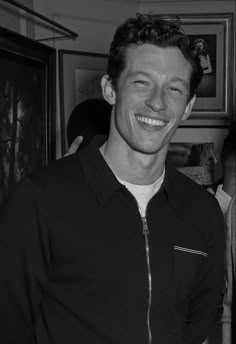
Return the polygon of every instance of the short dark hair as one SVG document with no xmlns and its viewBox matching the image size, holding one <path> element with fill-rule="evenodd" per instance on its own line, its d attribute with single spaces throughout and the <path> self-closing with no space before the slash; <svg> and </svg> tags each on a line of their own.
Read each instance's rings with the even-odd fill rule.
<svg viewBox="0 0 236 344">
<path fill-rule="evenodd" d="M 192 67 L 192 71 L 190 81 L 189 100 L 193 97 L 202 77 L 203 73 L 198 53 L 196 49 L 188 37 L 184 32 L 180 25 L 180 21 L 178 18 L 172 19 L 148 15 L 137 14 L 136 18 L 128 18 L 123 24 L 119 26 L 115 33 L 112 41 L 110 47 L 108 60 L 107 73 L 111 81 L 114 88 L 116 89 L 118 80 L 122 71 L 124 70 L 126 53 L 127 48 L 133 45 L 140 45 L 146 43 L 161 47 L 178 47 Z"/>
<path fill-rule="evenodd" d="M 102 135 L 108 135 L 109 131 L 110 121 L 112 106 L 108 103 L 102 98 L 92 98 L 81 102 L 75 107 L 70 115 L 67 126 L 67 137 L 68 145 L 70 146 L 77 136 L 83 136 L 83 141 L 80 146 L 80 148 L 85 145 L 90 141 L 93 136 L 101 134 Z"/>
</svg>

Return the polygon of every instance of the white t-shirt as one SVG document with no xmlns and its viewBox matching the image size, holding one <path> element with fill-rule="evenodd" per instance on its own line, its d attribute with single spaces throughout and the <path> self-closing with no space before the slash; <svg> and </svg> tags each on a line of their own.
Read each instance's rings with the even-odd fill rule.
<svg viewBox="0 0 236 344">
<path fill-rule="evenodd" d="M 218 186 L 215 195 L 215 196 L 218 201 L 222 211 L 224 215 L 225 216 L 227 212 L 229 205 L 232 199 L 232 197 L 227 194 L 222 188 L 223 185 L 221 184 L 219 185 Z"/>
<path fill-rule="evenodd" d="M 146 208 L 149 201 L 155 194 L 160 188 L 163 182 L 165 173 L 165 169 L 160 178 L 153 183 L 148 185 L 142 185 L 132 184 L 125 181 L 119 178 L 117 178 L 120 183 L 126 186 L 126 187 L 133 195 L 136 198 L 141 216 L 145 216 L 146 212 Z"/>
</svg>

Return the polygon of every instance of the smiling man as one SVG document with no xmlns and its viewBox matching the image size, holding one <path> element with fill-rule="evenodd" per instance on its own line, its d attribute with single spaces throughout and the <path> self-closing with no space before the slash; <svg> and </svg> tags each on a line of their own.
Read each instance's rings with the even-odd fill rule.
<svg viewBox="0 0 236 344">
<path fill-rule="evenodd" d="M 80 149 L 78 153 L 65 157 L 21 181 L 3 209 L 0 218 L 0 297 L 1 343 L 47 344 L 89 343 L 134 344 L 200 344 L 206 339 L 211 328 L 214 324 L 223 286 L 224 240 L 223 216 L 217 202 L 210 193 L 165 163 L 168 145 L 180 122 L 188 118 L 195 100 L 195 92 L 202 75 L 199 58 L 176 21 L 154 19 L 148 16 L 139 15 L 128 20 L 118 28 L 111 44 L 107 72 L 101 81 L 104 98 L 112 107 L 110 130 L 108 139 L 98 136 L 87 146 Z"/>
<path fill-rule="evenodd" d="M 110 166 L 118 177 L 122 177 L 127 181 L 137 184 L 152 184 L 163 172 L 169 142 L 182 119 L 187 119 L 191 112 L 195 97 L 189 98 L 190 89 L 191 65 L 185 58 L 179 48 L 170 46 L 164 48 L 148 43 L 126 47 L 125 67 L 121 73 L 116 85 L 113 85 L 113 81 L 108 75 L 103 77 L 102 82 L 104 97 L 110 104 L 114 105 L 111 123 L 109 139 L 104 145 L 102 149 L 105 158 L 110 162 Z"/>
</svg>

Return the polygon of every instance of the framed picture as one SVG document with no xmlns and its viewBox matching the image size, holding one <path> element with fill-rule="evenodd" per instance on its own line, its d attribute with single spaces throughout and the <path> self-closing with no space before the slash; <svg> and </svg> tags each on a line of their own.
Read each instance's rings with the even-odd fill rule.
<svg viewBox="0 0 236 344">
<path fill-rule="evenodd" d="M 214 146 L 214 142 L 171 142 L 169 145 L 167 157 L 167 162 L 178 169 L 182 173 L 199 184 L 204 186 L 208 186 L 214 183 L 215 175 L 215 166 L 218 159 L 215 152 Z"/>
<path fill-rule="evenodd" d="M 101 77 L 106 73 L 107 55 L 88 52 L 83 52 L 67 50 L 59 50 L 58 54 L 59 58 L 59 70 L 60 104 L 61 128 L 61 151 L 63 155 L 68 148 L 66 135 L 67 123 L 70 115 L 75 106 L 87 99 L 92 98 L 102 98 L 101 81 Z"/>
<path fill-rule="evenodd" d="M 234 62 L 234 49 L 233 26 L 233 13 L 227 13 L 225 14 L 176 14 L 165 18 L 179 18 L 184 31 L 198 50 L 203 71 L 203 78 L 196 92 L 197 98 L 193 108 L 192 113 L 188 120 L 182 123 L 187 126 L 200 124 L 204 126 L 211 125 L 227 125 L 232 116 L 233 102 L 233 88 Z"/>
<path fill-rule="evenodd" d="M 0 73 L 1 77 L 0 90 L 0 206 L 16 184 L 21 178 L 44 165 L 55 158 L 55 88 L 56 56 L 55 49 L 42 44 L 16 33 L 0 27 Z"/>
</svg>

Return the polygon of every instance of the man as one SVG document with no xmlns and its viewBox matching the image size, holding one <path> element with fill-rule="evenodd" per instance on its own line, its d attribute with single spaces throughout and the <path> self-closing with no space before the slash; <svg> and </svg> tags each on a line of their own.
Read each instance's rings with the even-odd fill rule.
<svg viewBox="0 0 236 344">
<path fill-rule="evenodd" d="M 219 203 L 225 219 L 226 229 L 226 252 L 225 256 L 226 270 L 226 289 L 223 302 L 223 312 L 221 320 L 222 326 L 222 344 L 234 343 L 235 332 L 235 311 L 233 305 L 235 289 L 234 284 L 235 284 L 236 248 L 235 212 L 236 212 L 235 206 L 236 184 L 236 143 L 235 139 L 236 133 L 236 122 L 234 119 L 229 127 L 229 132 L 223 143 L 221 154 L 221 160 L 223 175 L 223 177 L 219 180 L 211 188 L 207 189 L 214 194 Z"/>
<path fill-rule="evenodd" d="M 221 179 L 216 182 L 212 187 L 207 190 L 214 194 L 220 205 L 222 212 L 226 218 L 228 208 L 231 201 L 236 192 L 236 143 L 235 139 L 236 133 L 236 122 L 235 120 L 231 122 L 229 127 L 229 131 L 227 136 L 224 141 L 221 153 L 221 162 L 223 175 Z"/>
<path fill-rule="evenodd" d="M 96 343 L 149 344 L 153 343 L 194 344 L 203 342 L 215 320 L 223 282 L 223 263 L 224 241 L 223 218 L 217 202 L 211 194 L 177 171 L 165 166 L 165 159 L 169 142 L 181 121 L 189 117 L 195 98 L 194 93 L 202 74 L 198 58 L 176 22 L 155 20 L 146 16 L 139 15 L 127 21 L 116 31 L 110 50 L 107 74 L 101 79 L 104 98 L 112 107 L 110 130 L 107 141 L 102 137 L 97 137 L 79 152 L 57 161 L 36 174 L 24 179 L 18 186 L 1 215 L 0 261 L 1 271 L 0 343 L 32 343 L 33 337 L 38 344 Z"/>
</svg>

